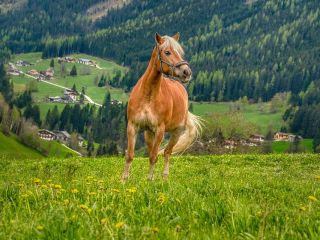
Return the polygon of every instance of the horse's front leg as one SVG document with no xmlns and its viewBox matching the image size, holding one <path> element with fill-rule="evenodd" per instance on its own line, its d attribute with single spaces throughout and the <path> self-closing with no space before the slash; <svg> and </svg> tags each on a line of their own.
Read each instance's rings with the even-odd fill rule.
<svg viewBox="0 0 320 240">
<path fill-rule="evenodd" d="M 163 124 L 156 129 L 153 145 L 150 153 L 149 156 L 150 165 L 149 170 L 149 180 L 153 180 L 154 175 L 154 171 L 155 165 L 157 161 L 158 154 L 159 148 L 164 136 L 165 131 L 165 127 Z"/>
<path fill-rule="evenodd" d="M 134 157 L 134 152 L 136 140 L 136 138 L 138 130 L 135 125 L 131 122 L 128 122 L 127 128 L 127 132 L 128 146 L 126 155 L 124 171 L 122 176 L 122 180 L 124 180 L 128 179 L 129 175 L 130 168 Z"/>
<path fill-rule="evenodd" d="M 169 142 L 164 151 L 164 165 L 163 178 L 166 180 L 168 178 L 169 172 L 169 159 L 172 153 L 173 148 L 177 143 L 183 131 L 183 130 L 179 128 L 172 132 L 171 135 Z"/>
</svg>

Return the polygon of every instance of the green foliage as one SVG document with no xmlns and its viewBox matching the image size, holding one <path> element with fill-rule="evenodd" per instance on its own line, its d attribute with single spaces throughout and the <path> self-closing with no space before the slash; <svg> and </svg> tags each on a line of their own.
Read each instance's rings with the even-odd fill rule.
<svg viewBox="0 0 320 240">
<path fill-rule="evenodd" d="M 241 238 L 260 239 L 319 239 L 320 233 L 317 221 L 320 209 L 319 200 L 319 160 L 317 155 L 280 155 L 234 155 L 193 157 L 189 156 L 175 157 L 171 160 L 170 176 L 167 182 L 161 180 L 162 168 L 160 158 L 156 170 L 156 181 L 147 182 L 148 162 L 147 158 L 137 158 L 133 163 L 131 176 L 127 183 L 120 183 L 119 178 L 123 169 L 124 159 L 119 157 L 107 158 L 75 158 L 63 160 L 59 158 L 39 160 L 16 160 L 5 158 L 0 158 L 0 192 L 2 199 L 1 226 L 0 238 L 11 236 L 15 239 L 61 238 L 68 239 L 95 239 L 99 238 L 136 239 L 144 236 L 149 239 L 232 239 Z"/>
<path fill-rule="evenodd" d="M 70 72 L 70 76 L 77 76 L 77 70 L 75 64 L 72 68 L 72 70 Z"/>
</svg>

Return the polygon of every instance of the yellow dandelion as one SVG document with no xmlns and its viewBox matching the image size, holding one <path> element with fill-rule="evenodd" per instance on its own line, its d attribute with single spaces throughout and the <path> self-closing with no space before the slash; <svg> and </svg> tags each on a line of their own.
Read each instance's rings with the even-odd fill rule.
<svg viewBox="0 0 320 240">
<path fill-rule="evenodd" d="M 62 189 L 62 186 L 59 184 L 55 184 L 54 187 L 56 189 Z"/>
<path fill-rule="evenodd" d="M 54 188 L 53 187 L 56 185 L 52 183 L 48 183 L 48 187 Z"/>
<path fill-rule="evenodd" d="M 82 204 L 78 206 L 80 207 L 80 208 L 84 210 L 87 210 L 89 207 L 83 204 Z"/>
<path fill-rule="evenodd" d="M 10 222 L 10 224 L 15 224 L 15 220 L 11 219 Z"/>
<path fill-rule="evenodd" d="M 181 231 L 181 227 L 178 223 L 176 226 L 176 232 L 180 232 Z"/>
<path fill-rule="evenodd" d="M 132 188 L 130 188 L 126 189 L 127 192 L 132 193 L 134 193 L 138 190 L 134 187 Z"/>
<path fill-rule="evenodd" d="M 112 192 L 119 193 L 121 191 L 118 189 L 111 189 Z"/>
<path fill-rule="evenodd" d="M 153 233 L 159 233 L 159 228 L 157 227 L 153 227 L 152 230 Z"/>
<path fill-rule="evenodd" d="M 92 176 L 87 176 L 86 179 L 87 180 L 89 181 L 94 179 L 94 177 Z"/>
<path fill-rule="evenodd" d="M 42 183 L 41 188 L 46 189 L 48 188 L 48 186 L 44 184 L 43 185 Z"/>
<path fill-rule="evenodd" d="M 99 185 L 100 184 L 104 183 L 104 180 L 98 180 Z"/>
<path fill-rule="evenodd" d="M 306 211 L 306 207 L 302 206 L 300 206 L 299 209 L 301 211 Z"/>
<path fill-rule="evenodd" d="M 65 199 L 64 202 L 65 205 L 67 205 L 71 202 L 70 201 L 69 199 Z"/>
<path fill-rule="evenodd" d="M 102 218 L 100 221 L 101 224 L 106 224 L 108 222 L 107 218 Z"/>
<path fill-rule="evenodd" d="M 20 195 L 22 198 L 26 198 L 30 196 L 27 194 L 22 194 Z"/>
<path fill-rule="evenodd" d="M 78 193 L 79 192 L 78 189 L 74 189 L 76 188 L 70 190 L 72 191 L 70 192 L 74 193 Z"/>
<path fill-rule="evenodd" d="M 34 178 L 33 182 L 36 184 L 40 184 L 41 183 L 41 179 L 37 178 Z"/>
<path fill-rule="evenodd" d="M 122 221 L 120 222 L 119 222 L 114 226 L 119 229 L 124 227 L 125 225 L 126 224 Z"/>
<path fill-rule="evenodd" d="M 161 205 L 165 203 L 167 200 L 167 198 L 165 194 L 163 193 L 159 193 L 158 197 L 157 201 L 158 199 L 158 203 L 159 201 Z"/>
<path fill-rule="evenodd" d="M 318 201 L 318 199 L 314 196 L 309 196 L 308 199 L 313 202 Z"/>
<path fill-rule="evenodd" d="M 48 179 L 47 181 L 48 183 L 52 183 L 52 179 Z"/>
<path fill-rule="evenodd" d="M 36 226 L 36 228 L 39 232 L 40 231 L 44 230 L 44 226 L 40 225 Z"/>
<path fill-rule="evenodd" d="M 97 195 L 97 192 L 89 192 L 89 194 L 88 192 L 89 196 L 93 196 Z"/>
</svg>

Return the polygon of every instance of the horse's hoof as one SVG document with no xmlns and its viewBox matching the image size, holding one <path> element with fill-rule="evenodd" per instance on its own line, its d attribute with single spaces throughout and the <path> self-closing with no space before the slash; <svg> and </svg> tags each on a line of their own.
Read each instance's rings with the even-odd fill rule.
<svg viewBox="0 0 320 240">
<path fill-rule="evenodd" d="M 167 181 L 169 176 L 168 174 L 163 174 L 163 180 Z"/>
</svg>

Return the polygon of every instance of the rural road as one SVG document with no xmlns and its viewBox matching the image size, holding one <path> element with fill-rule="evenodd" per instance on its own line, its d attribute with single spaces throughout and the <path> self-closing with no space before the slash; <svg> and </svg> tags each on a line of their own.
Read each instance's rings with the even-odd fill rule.
<svg viewBox="0 0 320 240">
<path fill-rule="evenodd" d="M 39 80 L 35 77 L 26 73 L 22 72 L 25 76 L 32 78 L 47 84 L 52 85 L 56 87 L 68 90 L 72 90 L 71 89 L 64 86 L 49 82 L 50 81 L 40 80 Z M 102 105 L 93 101 L 89 96 L 85 95 L 84 94 L 85 99 L 91 104 L 93 104 L 101 107 Z"/>
</svg>

